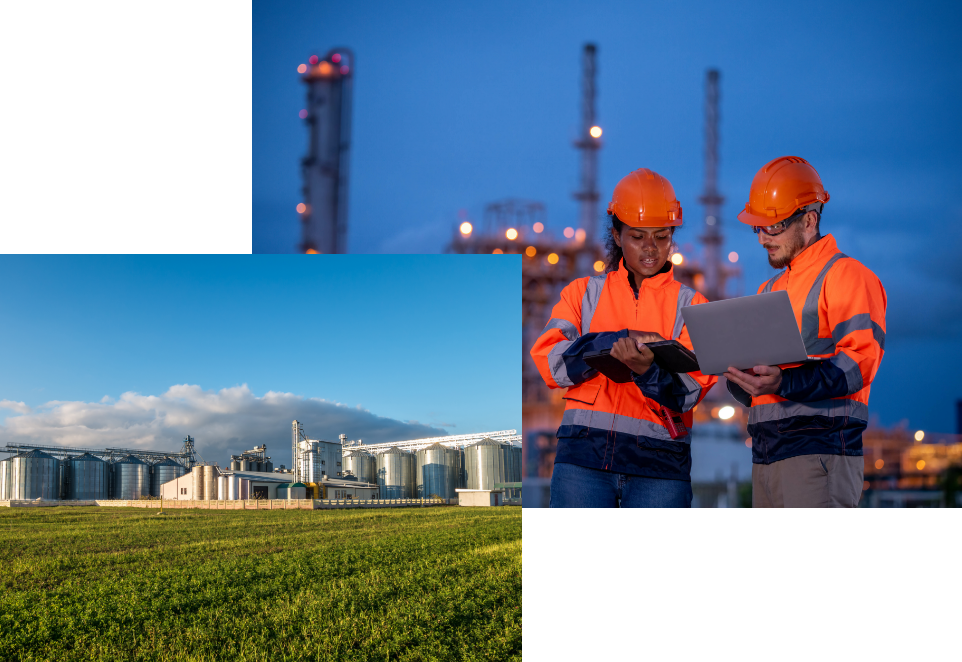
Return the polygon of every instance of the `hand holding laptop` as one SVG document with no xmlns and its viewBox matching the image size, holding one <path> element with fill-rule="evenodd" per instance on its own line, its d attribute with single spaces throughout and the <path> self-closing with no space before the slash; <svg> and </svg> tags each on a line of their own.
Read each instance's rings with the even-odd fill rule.
<svg viewBox="0 0 962 662">
<path fill-rule="evenodd" d="M 781 369 L 777 366 L 765 366 L 759 365 L 744 371 L 731 367 L 724 373 L 725 377 L 739 386 L 751 396 L 758 396 L 776 393 L 780 385 L 782 378 Z"/>
</svg>

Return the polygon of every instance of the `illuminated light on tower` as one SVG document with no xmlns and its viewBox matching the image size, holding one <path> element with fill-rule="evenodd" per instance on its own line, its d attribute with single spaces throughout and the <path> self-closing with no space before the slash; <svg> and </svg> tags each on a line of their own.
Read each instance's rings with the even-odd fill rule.
<svg viewBox="0 0 962 662">
<path fill-rule="evenodd" d="M 589 132 L 592 138 L 600 138 L 603 132 L 600 126 L 592 126 Z"/>
<path fill-rule="evenodd" d="M 473 230 L 473 225 L 469 222 L 465 221 L 460 225 L 459 229 L 462 235 L 470 235 Z"/>
<path fill-rule="evenodd" d="M 298 203 L 296 207 L 296 211 L 300 214 L 302 214 L 306 211 L 307 207 L 304 203 Z"/>
<path fill-rule="evenodd" d="M 535 246 L 528 246 L 525 250 L 525 254 L 529 257 L 533 257 L 537 254 L 537 250 Z"/>
<path fill-rule="evenodd" d="M 304 203 L 307 209 L 302 214 L 302 238 L 299 249 L 303 252 L 313 251 L 326 254 L 346 252 L 348 212 L 348 185 L 354 57 L 349 49 L 340 48 L 328 52 L 324 59 L 313 55 L 309 60 L 310 66 L 302 76 L 302 80 L 307 87 L 307 107 L 301 114 L 309 129 L 308 150 L 301 162 Z M 340 67 L 333 66 L 332 62 L 339 63 Z"/>
<path fill-rule="evenodd" d="M 508 228 L 505 233 L 506 238 L 513 241 L 518 238 L 518 231 L 514 228 Z"/>
<path fill-rule="evenodd" d="M 552 265 L 557 264 L 559 260 L 559 256 L 555 253 L 550 253 L 547 257 L 547 262 Z"/>
<path fill-rule="evenodd" d="M 915 433 L 914 438 L 916 442 L 921 442 L 924 438 L 925 434 L 923 430 L 919 430 Z"/>
</svg>

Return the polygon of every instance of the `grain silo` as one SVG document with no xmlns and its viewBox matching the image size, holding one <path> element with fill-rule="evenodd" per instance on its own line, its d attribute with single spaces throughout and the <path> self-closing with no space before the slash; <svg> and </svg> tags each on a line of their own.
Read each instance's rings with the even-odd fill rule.
<svg viewBox="0 0 962 662">
<path fill-rule="evenodd" d="M 9 457 L 10 467 L 8 494 L 9 500 L 55 500 L 59 499 L 60 489 L 60 462 L 52 456 L 38 450 L 33 450 Z"/>
<path fill-rule="evenodd" d="M 207 500 L 217 500 L 218 496 L 217 489 L 217 478 L 219 474 L 218 468 L 212 465 L 202 466 L 203 476 L 203 492 L 204 496 L 200 498 Z"/>
<path fill-rule="evenodd" d="M 192 489 L 192 496 L 194 500 L 204 500 L 204 488 L 203 471 L 204 467 L 201 465 L 195 465 L 192 469 L 191 473 Z"/>
<path fill-rule="evenodd" d="M 457 478 L 459 461 L 457 452 L 439 443 L 435 443 L 417 451 L 416 456 L 417 460 L 416 465 L 417 496 L 421 498 L 428 498 L 434 496 L 447 499 L 456 497 Z"/>
<path fill-rule="evenodd" d="M 187 469 L 182 465 L 170 458 L 165 459 L 152 465 L 151 469 L 150 492 L 150 496 L 159 497 L 161 486 L 170 481 L 179 478 L 187 473 Z"/>
<path fill-rule="evenodd" d="M 10 482 L 10 474 L 11 468 L 10 457 L 0 461 L 0 500 L 9 500 Z"/>
<path fill-rule="evenodd" d="M 502 444 L 489 438 L 485 438 L 478 442 L 465 448 L 465 465 L 467 489 L 474 489 L 493 490 L 496 483 L 505 483 Z"/>
<path fill-rule="evenodd" d="M 354 476 L 360 482 L 377 483 L 377 462 L 375 456 L 362 450 L 353 450 L 343 457 L 342 462 L 344 476 Z"/>
<path fill-rule="evenodd" d="M 100 500 L 109 498 L 110 464 L 88 452 L 78 456 L 67 458 L 64 462 L 65 497 L 70 500 Z"/>
<path fill-rule="evenodd" d="M 113 463 L 112 467 L 113 481 L 112 499 L 125 500 L 131 500 L 140 499 L 150 494 L 150 466 L 146 463 L 133 455 L 128 455 Z"/>
<path fill-rule="evenodd" d="M 380 498 L 385 499 L 414 498 L 416 489 L 415 473 L 416 469 L 416 458 L 414 454 L 400 449 L 395 446 L 377 456 L 377 469 Z"/>
</svg>

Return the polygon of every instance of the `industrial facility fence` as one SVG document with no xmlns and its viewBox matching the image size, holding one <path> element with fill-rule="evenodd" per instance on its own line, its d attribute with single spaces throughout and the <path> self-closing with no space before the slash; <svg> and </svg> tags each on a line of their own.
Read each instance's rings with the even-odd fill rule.
<svg viewBox="0 0 962 662">
<path fill-rule="evenodd" d="M 436 498 L 408 499 L 377 499 L 371 500 L 349 499 L 233 500 L 208 501 L 204 500 L 164 500 L 163 504 L 159 499 L 143 500 L 109 500 L 69 501 L 46 500 L 26 501 L 0 501 L 0 507 L 38 507 L 83 506 L 131 507 L 150 508 L 179 509 L 190 508 L 228 510 L 242 509 L 246 510 L 319 509 L 414 507 L 456 505 L 457 500 Z"/>
</svg>

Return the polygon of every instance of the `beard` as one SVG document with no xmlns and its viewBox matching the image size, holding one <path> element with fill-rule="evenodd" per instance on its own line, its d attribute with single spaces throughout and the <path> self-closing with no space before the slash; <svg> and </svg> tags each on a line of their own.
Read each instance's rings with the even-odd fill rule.
<svg viewBox="0 0 962 662">
<path fill-rule="evenodd" d="M 781 245 L 782 251 L 782 257 L 774 258 L 769 254 L 769 262 L 772 267 L 776 269 L 782 269 L 789 265 L 794 258 L 805 248 L 805 243 L 802 237 L 802 228 L 800 224 L 796 223 L 789 231 L 791 235 L 785 243 Z M 773 244 L 763 244 L 763 247 L 767 249 Z"/>
</svg>

